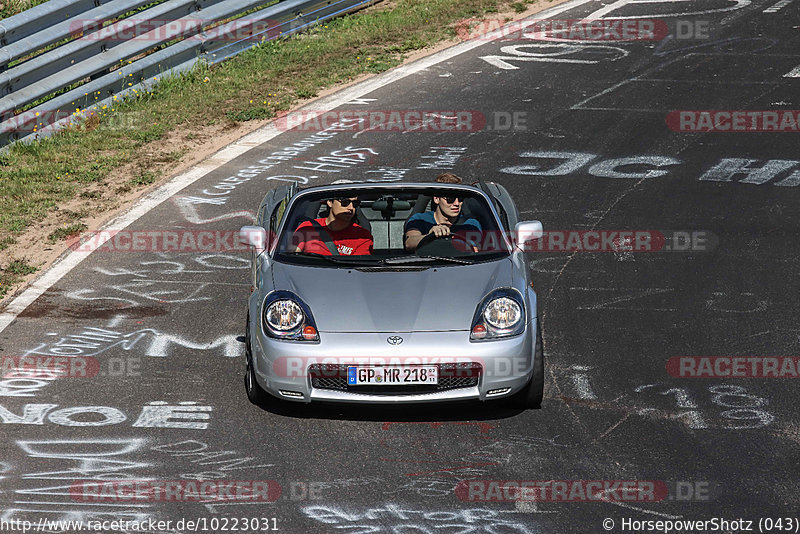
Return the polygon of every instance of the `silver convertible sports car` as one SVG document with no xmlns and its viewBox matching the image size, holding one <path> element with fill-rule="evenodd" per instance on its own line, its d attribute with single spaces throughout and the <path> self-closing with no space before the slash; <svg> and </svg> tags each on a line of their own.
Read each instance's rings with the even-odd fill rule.
<svg viewBox="0 0 800 534">
<path fill-rule="evenodd" d="M 540 221 L 518 221 L 518 212 L 508 192 L 499 184 L 480 182 L 480 188 L 456 183 L 351 183 L 298 189 L 295 183 L 271 190 L 261 203 L 255 225 L 242 227 L 239 240 L 252 248 L 251 290 L 246 321 L 246 390 L 250 400 L 259 405 L 279 399 L 302 402 L 399 403 L 507 399 L 522 408 L 539 408 L 543 397 L 544 367 L 542 339 L 537 304 L 524 255 L 524 244 L 543 236 Z"/>
</svg>

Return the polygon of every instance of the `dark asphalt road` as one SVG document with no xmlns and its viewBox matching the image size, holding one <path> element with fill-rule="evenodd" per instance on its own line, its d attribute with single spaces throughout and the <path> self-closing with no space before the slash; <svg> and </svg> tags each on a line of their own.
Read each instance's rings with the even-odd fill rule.
<svg viewBox="0 0 800 534">
<path fill-rule="evenodd" d="M 546 399 L 542 410 L 521 412 L 498 405 L 463 404 L 418 407 L 292 406 L 266 411 L 249 404 L 242 383 L 248 254 L 237 252 L 184 253 L 96 252 L 45 293 L 0 334 L 1 355 L 66 355 L 96 358 L 100 372 L 93 378 L 2 382 L 0 410 L 4 440 L 0 446 L 0 505 L 4 519 L 152 519 L 175 522 L 206 517 L 209 532 L 243 527 L 241 523 L 211 523 L 211 518 L 273 518 L 284 532 L 489 533 L 604 532 L 603 519 L 613 519 L 612 532 L 622 532 L 623 521 L 751 519 L 799 516 L 797 382 L 790 379 L 673 378 L 665 366 L 675 356 L 795 356 L 800 330 L 792 319 L 798 312 L 800 156 L 797 133 L 688 133 L 669 130 L 665 117 L 675 110 L 800 110 L 800 1 L 794 0 L 769 13 L 776 1 L 689 0 L 676 2 L 586 3 L 558 16 L 563 19 L 636 16 L 665 21 L 672 36 L 698 21 L 709 29 L 705 38 L 651 42 L 562 43 L 527 39 L 517 34 L 479 47 L 376 90 L 342 110 L 472 112 L 487 119 L 487 126 L 470 132 L 342 132 L 271 168 L 252 170 L 243 183 L 223 180 L 315 133 L 288 131 L 217 169 L 133 223 L 135 230 L 233 230 L 244 224 L 267 190 L 289 179 L 321 185 L 336 180 L 427 180 L 444 170 L 503 183 L 527 219 L 540 219 L 547 230 L 651 230 L 705 233 L 707 250 L 597 253 L 541 252 L 528 255 L 542 312 L 547 362 Z M 275 503 L 83 502 L 70 492 L 76 481 L 104 479 L 178 479 L 275 480 L 284 490 Z M 659 502 L 466 502 L 454 493 L 459 480 L 662 481 L 672 490 Z M 346 169 L 313 165 L 345 147 L 370 148 L 370 157 Z M 743 532 L 746 523 L 717 531 Z"/>
</svg>

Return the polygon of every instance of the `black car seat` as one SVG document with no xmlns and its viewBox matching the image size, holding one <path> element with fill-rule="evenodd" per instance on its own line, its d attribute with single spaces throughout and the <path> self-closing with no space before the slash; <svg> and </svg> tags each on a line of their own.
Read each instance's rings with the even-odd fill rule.
<svg viewBox="0 0 800 534">
<path fill-rule="evenodd" d="M 428 211 L 430 205 L 432 208 L 432 196 L 422 195 L 418 195 L 418 196 L 414 205 L 411 213 L 409 217 L 423 212 Z"/>
<path fill-rule="evenodd" d="M 310 202 L 307 207 L 304 215 L 300 217 L 295 226 L 295 228 L 304 222 L 316 219 L 323 216 L 327 216 L 328 208 L 326 201 L 322 201 L 318 203 L 314 202 Z M 358 207 L 355 214 L 354 221 L 359 225 L 371 233 L 371 225 L 369 220 L 364 213 L 361 207 Z"/>
<path fill-rule="evenodd" d="M 480 202 L 475 198 L 466 197 L 464 201 L 463 207 L 457 223 L 469 218 L 474 218 L 480 223 L 483 229 L 489 227 L 485 212 L 481 207 Z M 435 208 L 432 201 L 433 196 L 418 195 L 416 202 L 409 217 Z"/>
<path fill-rule="evenodd" d="M 485 232 L 488 229 L 492 226 L 489 222 L 487 215 L 486 210 L 481 208 L 481 204 L 479 200 L 475 198 L 466 198 L 461 212 L 460 220 L 472 218 L 478 221 Z"/>
</svg>

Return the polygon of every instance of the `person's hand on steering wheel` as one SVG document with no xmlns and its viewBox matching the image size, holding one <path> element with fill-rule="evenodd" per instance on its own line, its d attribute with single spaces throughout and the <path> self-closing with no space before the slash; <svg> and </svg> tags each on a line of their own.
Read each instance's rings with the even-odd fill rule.
<svg viewBox="0 0 800 534">
<path fill-rule="evenodd" d="M 438 238 L 450 235 L 450 226 L 443 224 L 437 224 L 432 227 L 428 234 L 429 235 L 433 234 Z"/>
<path fill-rule="evenodd" d="M 448 227 L 444 228 L 448 231 L 439 235 L 432 229 L 417 245 L 416 252 L 419 256 L 421 250 L 429 254 L 432 245 L 441 240 L 448 243 L 447 248 L 451 250 L 454 248 L 461 251 L 471 250 L 473 252 L 478 252 L 477 244 L 470 240 L 466 239 L 463 235 L 457 234 L 451 234 Z M 461 243 L 456 246 L 456 242 Z"/>
</svg>

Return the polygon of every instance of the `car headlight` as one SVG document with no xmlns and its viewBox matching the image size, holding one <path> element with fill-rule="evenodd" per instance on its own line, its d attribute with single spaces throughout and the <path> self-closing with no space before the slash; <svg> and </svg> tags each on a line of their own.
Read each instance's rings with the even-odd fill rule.
<svg viewBox="0 0 800 534">
<path fill-rule="evenodd" d="M 518 335 L 524 331 L 525 323 L 525 310 L 522 298 L 518 291 L 512 288 L 502 288 L 493 291 L 485 297 L 477 309 L 471 326 L 470 341 L 490 340 Z"/>
<path fill-rule="evenodd" d="M 513 299 L 506 297 L 500 297 L 490 301 L 483 313 L 483 317 L 487 323 L 496 329 L 501 330 L 512 328 L 518 324 L 522 316 L 521 307 Z"/>
<path fill-rule="evenodd" d="M 269 305 L 265 312 L 265 318 L 270 328 L 281 332 L 286 332 L 294 330 L 303 322 L 304 316 L 302 310 L 298 304 L 291 300 L 279 300 Z"/>
<path fill-rule="evenodd" d="M 266 296 L 262 309 L 262 321 L 264 333 L 271 337 L 285 340 L 319 342 L 319 337 L 314 320 L 308 307 L 299 297 L 288 291 L 275 291 Z"/>
</svg>

